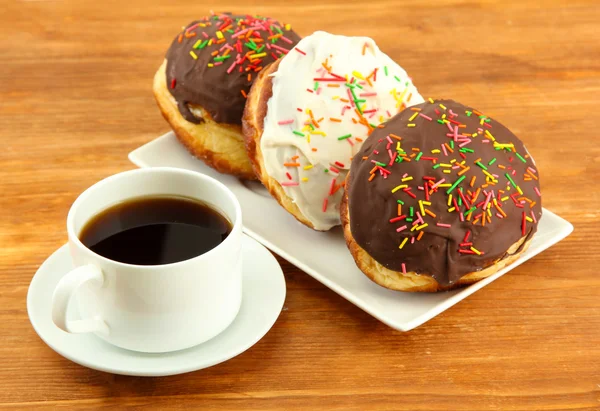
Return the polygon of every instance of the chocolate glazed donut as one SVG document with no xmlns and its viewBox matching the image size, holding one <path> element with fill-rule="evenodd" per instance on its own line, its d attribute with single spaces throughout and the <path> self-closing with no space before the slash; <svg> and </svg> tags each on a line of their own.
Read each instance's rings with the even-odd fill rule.
<svg viewBox="0 0 600 411">
<path fill-rule="evenodd" d="M 298 43 L 301 37 L 287 27 L 272 19 L 227 13 L 192 22 L 174 39 L 166 55 L 167 62 L 166 73 L 169 90 L 177 102 L 180 112 L 187 121 L 197 124 L 203 120 L 192 113 L 187 106 L 191 103 L 202 106 L 212 117 L 215 122 L 240 125 L 247 96 L 257 72 L 277 59 Z M 235 56 L 243 50 L 239 63 Z M 215 57 L 214 51 L 224 49 Z"/>
<path fill-rule="evenodd" d="M 245 150 L 241 124 L 242 115 L 249 89 L 262 69 L 288 52 L 301 39 L 288 26 L 270 18 L 226 13 L 205 17 L 188 24 L 174 38 L 163 63 L 155 74 L 153 90 L 158 106 L 179 140 L 191 153 L 218 171 L 248 179 L 256 178 Z"/>
<path fill-rule="evenodd" d="M 354 158 L 347 179 L 345 204 L 341 207 L 347 242 L 360 268 L 373 280 L 389 288 L 412 291 L 435 291 L 473 282 L 490 275 L 513 260 L 525 250 L 537 228 L 542 211 L 539 177 L 535 163 L 521 141 L 503 125 L 473 109 L 451 100 L 430 101 L 404 110 L 374 131 Z"/>
</svg>

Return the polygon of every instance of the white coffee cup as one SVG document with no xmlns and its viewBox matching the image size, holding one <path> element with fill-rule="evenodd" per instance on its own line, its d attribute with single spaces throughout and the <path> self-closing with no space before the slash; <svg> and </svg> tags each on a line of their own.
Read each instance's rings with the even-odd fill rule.
<svg viewBox="0 0 600 411">
<path fill-rule="evenodd" d="M 53 322 L 61 329 L 70 333 L 92 333 L 112 344 L 127 349 L 144 352 L 166 352 L 192 347 L 210 339 L 225 330 L 235 318 L 241 305 L 242 280 L 241 250 L 242 236 L 241 208 L 235 195 L 223 184 L 209 177 L 189 171 L 171 168 L 146 168 L 119 173 L 94 184 L 79 196 L 70 209 L 67 220 L 69 248 L 75 268 L 62 278 L 54 291 L 52 313 Z M 212 250 L 194 258 L 171 264 L 147 266 L 126 264 L 105 258 L 88 249 L 78 237 L 85 224 L 98 213 L 114 205 L 133 198 L 152 195 L 183 196 L 201 200 L 223 214 L 232 223 L 232 230 L 225 240 Z M 74 295 L 82 320 L 67 319 L 67 306 Z"/>
</svg>

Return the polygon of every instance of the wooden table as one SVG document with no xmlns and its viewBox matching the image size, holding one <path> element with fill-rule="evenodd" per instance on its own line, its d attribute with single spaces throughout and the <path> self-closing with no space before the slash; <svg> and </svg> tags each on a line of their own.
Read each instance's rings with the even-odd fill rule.
<svg viewBox="0 0 600 411">
<path fill-rule="evenodd" d="M 0 219 L 0 408 L 135 409 L 231 409 L 446 410 L 600 410 L 600 212 L 597 180 L 600 175 L 600 120 L 600 8 L 597 1 L 516 1 L 402 1 L 373 1 L 357 2 L 326 0 L 300 6 L 291 1 L 199 3 L 173 0 L 154 5 L 142 0 L 106 2 L 4 1 L 0 9 Z M 423 95 L 455 98 L 501 120 L 520 136 L 537 159 L 542 179 L 544 206 L 572 222 L 576 229 L 570 237 L 419 328 L 405 334 L 388 328 L 282 259 L 289 293 L 282 314 L 272 330 L 254 347 L 230 361 L 202 371 L 165 378 L 133 378 L 97 372 L 72 363 L 48 348 L 31 328 L 26 311 L 26 290 L 35 271 L 45 258 L 66 241 L 65 220 L 70 205 L 81 191 L 101 178 L 132 168 L 126 153 L 169 130 L 152 100 L 151 81 L 173 36 L 182 25 L 212 9 L 267 14 L 289 22 L 304 36 L 320 28 L 345 35 L 369 35 L 410 73 Z"/>
</svg>

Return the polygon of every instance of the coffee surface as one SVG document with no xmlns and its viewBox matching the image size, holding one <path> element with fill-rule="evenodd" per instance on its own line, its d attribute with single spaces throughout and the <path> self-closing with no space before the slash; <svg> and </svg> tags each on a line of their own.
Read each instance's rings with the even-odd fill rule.
<svg viewBox="0 0 600 411">
<path fill-rule="evenodd" d="M 167 196 L 150 196 L 132 199 L 113 206 L 101 212 L 86 223 L 79 236 L 84 245 L 99 255 L 118 262 L 139 265 L 157 265 L 173 263 L 196 257 L 209 251 L 224 241 L 231 231 L 232 225 L 222 214 L 205 203 L 187 197 Z"/>
</svg>

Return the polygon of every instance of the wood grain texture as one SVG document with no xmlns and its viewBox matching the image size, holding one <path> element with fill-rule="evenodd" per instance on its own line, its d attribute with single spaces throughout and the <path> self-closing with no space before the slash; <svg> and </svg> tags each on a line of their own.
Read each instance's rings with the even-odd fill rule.
<svg viewBox="0 0 600 411">
<path fill-rule="evenodd" d="M 0 345 L 0 409 L 193 409 L 474 410 L 600 410 L 600 195 L 595 182 L 600 173 L 597 109 L 600 105 L 600 8 L 597 1 L 465 1 L 459 0 L 354 2 L 331 0 L 304 3 L 272 1 L 223 1 L 216 3 L 178 1 L 6 1 L 0 3 Z M 47 256 L 66 241 L 65 220 L 70 205 L 80 192 L 99 179 L 131 167 L 126 153 L 169 130 L 154 103 L 151 91 L 152 77 L 178 28 L 211 9 L 271 15 L 291 23 L 304 36 L 319 28 L 346 35 L 369 35 L 411 74 L 424 96 L 455 98 L 501 120 L 523 139 L 539 164 L 545 206 L 571 221 L 576 229 L 571 236 L 416 330 L 404 334 L 388 328 L 281 259 L 289 288 L 284 310 L 272 330 L 249 351 L 221 365 L 185 375 L 161 378 L 122 377 L 86 369 L 57 355 L 40 340 L 31 327 L 26 314 L 26 292 L 32 275 Z"/>
</svg>

